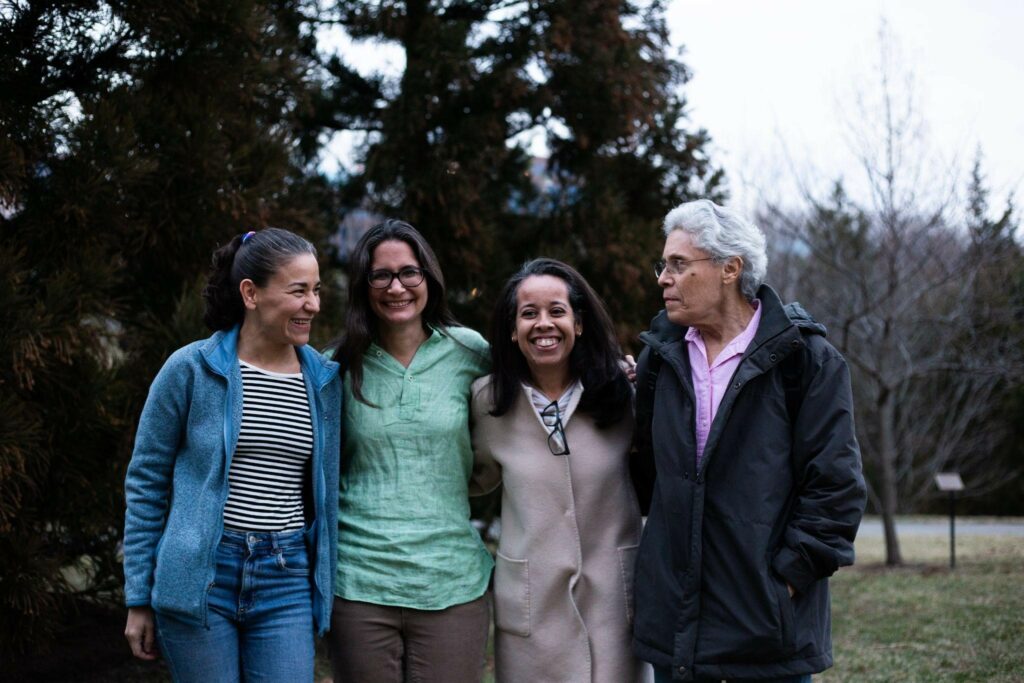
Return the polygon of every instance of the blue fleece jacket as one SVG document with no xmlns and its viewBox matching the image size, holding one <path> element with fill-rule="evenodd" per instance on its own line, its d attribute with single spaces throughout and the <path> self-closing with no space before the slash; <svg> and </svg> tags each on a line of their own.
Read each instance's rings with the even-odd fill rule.
<svg viewBox="0 0 1024 683">
<path fill-rule="evenodd" d="M 154 380 L 141 416 L 125 484 L 127 506 L 124 539 L 125 605 L 146 606 L 197 624 L 206 624 L 207 596 L 214 580 L 216 550 L 223 528 L 223 509 L 229 491 L 228 473 L 239 435 L 242 412 L 242 382 L 237 355 L 238 327 L 185 346 L 171 355 Z M 309 546 L 314 563 L 313 617 L 319 634 L 329 628 L 336 560 L 341 391 L 338 365 L 305 345 L 297 348 L 309 401 L 314 440 L 311 481 L 314 520 L 310 529 Z"/>
</svg>

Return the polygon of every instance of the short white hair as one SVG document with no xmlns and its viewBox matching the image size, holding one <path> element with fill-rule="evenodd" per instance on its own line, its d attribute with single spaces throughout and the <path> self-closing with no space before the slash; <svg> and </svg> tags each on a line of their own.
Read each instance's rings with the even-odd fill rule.
<svg viewBox="0 0 1024 683">
<path fill-rule="evenodd" d="M 742 271 L 740 279 L 740 291 L 749 301 L 755 299 L 757 291 L 764 279 L 767 268 L 766 238 L 758 227 L 735 212 L 706 199 L 701 199 L 682 204 L 668 213 L 664 221 L 663 230 L 666 238 L 675 230 L 680 230 L 691 236 L 694 246 L 706 252 L 718 262 L 723 262 L 734 255 L 742 260 Z"/>
</svg>

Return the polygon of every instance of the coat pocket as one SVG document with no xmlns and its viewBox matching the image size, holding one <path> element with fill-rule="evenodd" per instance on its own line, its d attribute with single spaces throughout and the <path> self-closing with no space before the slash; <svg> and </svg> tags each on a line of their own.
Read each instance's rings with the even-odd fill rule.
<svg viewBox="0 0 1024 683">
<path fill-rule="evenodd" d="M 309 576 L 311 572 L 311 568 L 309 558 L 309 554 L 305 547 L 299 547 L 294 546 L 286 548 L 280 549 L 276 556 L 276 563 L 277 567 L 287 574 L 295 576 Z"/>
<path fill-rule="evenodd" d="M 788 654 L 794 650 L 795 640 L 795 612 L 794 597 L 789 596 L 789 591 L 785 581 L 776 575 L 769 568 L 769 572 L 773 582 L 779 609 L 779 619 L 781 627 L 782 651 Z"/>
<path fill-rule="evenodd" d="M 764 555 L 759 563 L 746 549 L 759 543 L 756 525 L 750 525 L 750 533 L 745 533 L 738 520 L 733 527 L 713 527 L 710 535 L 705 526 L 702 570 L 701 611 L 696 649 L 700 663 L 724 664 L 728 663 L 775 662 L 791 657 L 794 651 L 794 606 L 783 580 L 772 570 L 769 555 Z"/>
<path fill-rule="evenodd" d="M 617 549 L 623 586 L 627 622 L 632 626 L 634 619 L 634 595 L 635 573 L 636 558 L 639 545 L 621 547 Z"/>
<path fill-rule="evenodd" d="M 499 551 L 496 557 L 494 582 L 495 628 L 520 637 L 529 637 L 531 632 L 530 615 L 530 598 L 529 561 L 525 559 L 515 559 L 507 557 Z"/>
</svg>

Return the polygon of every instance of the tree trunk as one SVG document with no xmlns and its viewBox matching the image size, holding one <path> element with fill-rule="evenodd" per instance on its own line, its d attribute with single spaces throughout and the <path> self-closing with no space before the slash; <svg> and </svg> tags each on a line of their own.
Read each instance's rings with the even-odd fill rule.
<svg viewBox="0 0 1024 683">
<path fill-rule="evenodd" d="M 879 493 L 886 550 L 886 564 L 891 567 L 903 564 L 895 522 L 895 517 L 898 506 L 898 499 L 896 475 L 896 451 L 894 434 L 895 424 L 895 409 L 892 391 L 884 390 L 879 406 L 879 449 L 880 471 L 880 489 Z"/>
</svg>

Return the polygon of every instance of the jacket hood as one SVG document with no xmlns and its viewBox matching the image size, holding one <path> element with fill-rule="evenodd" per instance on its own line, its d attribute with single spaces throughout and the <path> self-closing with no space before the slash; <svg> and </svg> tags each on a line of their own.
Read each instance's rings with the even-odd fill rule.
<svg viewBox="0 0 1024 683">
<path fill-rule="evenodd" d="M 794 301 L 785 305 L 784 310 L 789 320 L 805 334 L 817 334 L 823 336 L 827 336 L 827 329 L 823 324 L 816 321 L 802 306 L 799 302 Z"/>
</svg>

